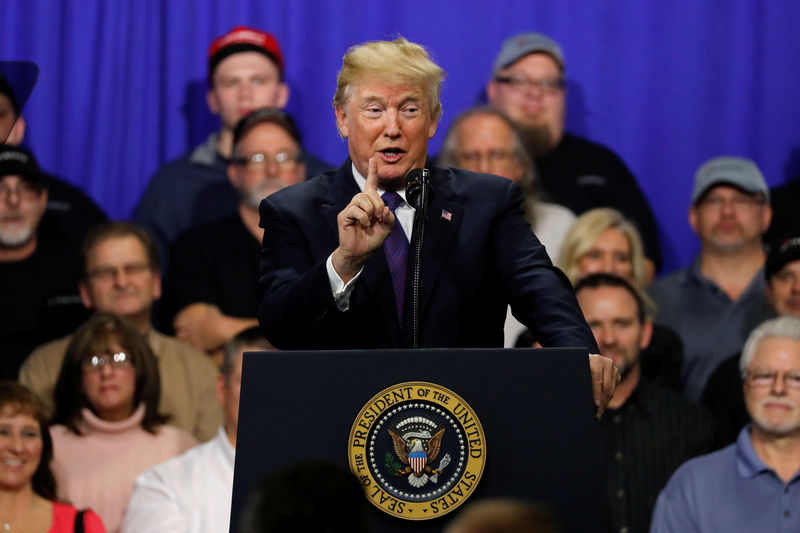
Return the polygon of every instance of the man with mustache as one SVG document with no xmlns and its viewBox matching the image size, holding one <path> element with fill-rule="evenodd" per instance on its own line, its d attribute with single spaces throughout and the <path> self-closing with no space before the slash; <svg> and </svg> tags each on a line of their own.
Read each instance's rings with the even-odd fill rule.
<svg viewBox="0 0 800 533">
<path fill-rule="evenodd" d="M 746 335 L 759 323 L 770 316 L 766 298 L 763 270 L 766 255 L 761 238 L 769 226 L 772 212 L 769 203 L 769 192 L 763 176 L 753 161 L 738 157 L 722 156 L 710 160 L 703 164 L 696 173 L 689 211 L 689 223 L 700 239 L 701 250 L 691 265 L 659 280 L 648 291 L 658 307 L 658 322 L 677 331 L 684 343 L 683 380 L 686 394 L 693 399 L 698 398 L 709 376 L 721 361 L 740 350 Z"/>
<path fill-rule="evenodd" d="M 281 109 L 263 108 L 252 112 L 240 121 L 234 131 L 234 152 L 228 167 L 228 178 L 240 197 L 237 212 L 212 222 L 194 227 L 181 234 L 172 245 L 163 308 L 165 327 L 174 329 L 178 337 L 210 354 L 220 357 L 223 345 L 241 331 L 258 324 L 256 317 L 258 301 L 257 293 L 259 253 L 264 230 L 259 227 L 259 203 L 271 193 L 305 179 L 306 169 L 300 135 L 292 117 Z"/>
<path fill-rule="evenodd" d="M 658 498 L 651 533 L 677 532 L 681 533 L 731 531 L 742 533 L 773 531 L 800 531 L 800 409 L 800 318 L 785 316 L 765 321 L 751 333 L 745 344 L 740 362 L 740 368 L 744 381 L 743 392 L 752 423 L 742 429 L 735 444 L 708 455 L 691 460 L 677 470 Z"/>
<path fill-rule="evenodd" d="M 650 342 L 653 324 L 646 315 L 642 297 L 627 281 L 610 274 L 592 274 L 579 281 L 575 288 L 576 296 L 586 319 L 593 332 L 602 355 L 611 358 L 620 371 L 622 378 L 608 407 L 608 413 L 600 422 L 603 439 L 606 491 L 612 531 L 647 531 L 657 496 L 675 470 L 686 460 L 712 450 L 715 436 L 715 425 L 709 412 L 695 405 L 678 393 L 665 389 L 646 379 L 641 373 L 641 352 Z"/>
</svg>

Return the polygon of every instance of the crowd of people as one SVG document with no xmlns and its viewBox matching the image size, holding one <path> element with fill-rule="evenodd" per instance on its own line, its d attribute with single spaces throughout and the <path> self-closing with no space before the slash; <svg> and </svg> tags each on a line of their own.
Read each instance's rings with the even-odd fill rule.
<svg viewBox="0 0 800 533">
<path fill-rule="evenodd" d="M 289 99 L 281 47 L 271 34 L 240 25 L 212 42 L 208 51 L 208 104 L 222 126 L 202 144 L 154 173 L 130 221 L 113 221 L 81 190 L 41 169 L 24 142 L 25 123 L 12 86 L 0 76 L 0 216 L 0 289 L 6 297 L 0 336 L 0 525 L 7 530 L 70 532 L 79 521 L 88 532 L 228 531 L 243 352 L 251 350 L 405 346 L 418 340 L 405 287 L 406 263 L 396 270 L 391 249 L 407 256 L 415 208 L 400 185 L 406 174 L 387 175 L 399 160 L 431 169 L 434 186 L 431 235 L 440 263 L 451 241 L 464 246 L 453 271 L 468 288 L 448 280 L 423 297 L 429 323 L 418 330 L 421 345 L 461 347 L 586 345 L 620 370 L 615 393 L 600 403 L 605 493 L 613 532 L 657 532 L 799 530 L 800 430 L 800 218 L 790 212 L 773 213 L 772 192 L 754 161 L 725 153 L 699 167 L 686 207 L 701 249 L 691 265 L 676 272 L 661 272 L 662 259 L 657 220 L 637 181 L 620 157 L 606 146 L 564 130 L 567 61 L 558 43 L 531 32 L 510 37 L 499 51 L 486 86 L 487 103 L 464 111 L 452 122 L 434 164 L 426 148 L 438 125 L 440 72 L 421 48 L 402 39 L 352 48 L 345 57 L 334 102 L 338 130 L 348 141 L 351 157 L 337 170 L 305 149 L 294 119 L 282 109 Z M 391 280 L 385 285 L 369 271 L 374 261 L 389 262 Z M 393 302 L 381 309 L 359 284 Z M 522 516 L 537 515 L 524 506 L 501 504 Z M 451 196 L 466 199 L 455 207 L 439 203 Z M 408 76 L 406 63 L 425 67 Z M 592 374 L 604 372 L 592 358 Z"/>
</svg>

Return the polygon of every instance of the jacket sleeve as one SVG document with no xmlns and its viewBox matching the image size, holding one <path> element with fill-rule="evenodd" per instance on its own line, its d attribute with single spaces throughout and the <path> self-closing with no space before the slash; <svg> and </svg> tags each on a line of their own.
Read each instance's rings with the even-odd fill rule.
<svg viewBox="0 0 800 533">
<path fill-rule="evenodd" d="M 545 347 L 585 347 L 592 353 L 599 353 L 594 337 L 584 318 L 576 299 L 571 285 L 563 272 L 552 264 L 544 248 L 533 233 L 523 216 L 521 191 L 516 183 L 509 182 L 502 210 L 496 220 L 492 233 L 494 251 L 498 271 L 503 282 L 514 316 L 532 331 L 536 339 Z"/>
</svg>

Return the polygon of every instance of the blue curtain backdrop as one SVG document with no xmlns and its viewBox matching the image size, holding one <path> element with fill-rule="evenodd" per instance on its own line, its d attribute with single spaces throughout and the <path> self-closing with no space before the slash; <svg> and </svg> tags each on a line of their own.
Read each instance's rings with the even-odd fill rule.
<svg viewBox="0 0 800 533">
<path fill-rule="evenodd" d="M 29 127 L 26 143 L 37 153 L 44 167 L 85 188 L 115 218 L 128 218 L 154 169 L 201 141 L 217 124 L 204 105 L 206 53 L 210 41 L 240 23 L 274 32 L 284 49 L 291 92 L 289 110 L 297 117 L 309 149 L 337 165 L 347 153 L 344 142 L 338 137 L 330 103 L 341 58 L 349 45 L 401 35 L 426 45 L 449 75 L 442 96 L 445 112 L 431 150 L 436 153 L 447 126 L 458 112 L 478 102 L 501 41 L 513 33 L 532 30 L 546 33 L 561 43 L 566 55 L 568 80 L 568 129 L 608 145 L 622 156 L 638 178 L 658 217 L 667 271 L 689 263 L 698 246 L 685 217 L 694 171 L 706 158 L 725 153 L 754 158 L 772 186 L 800 174 L 800 3 L 796 0 L 615 1 L 453 0 L 422 1 L 330 0 L 4 0 L 0 5 L 0 60 L 32 60 L 41 67 L 41 77 L 24 111 Z"/>
</svg>

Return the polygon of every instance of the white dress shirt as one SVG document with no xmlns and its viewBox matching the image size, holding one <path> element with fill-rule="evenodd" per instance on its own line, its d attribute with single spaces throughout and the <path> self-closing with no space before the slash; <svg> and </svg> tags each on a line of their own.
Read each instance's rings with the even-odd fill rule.
<svg viewBox="0 0 800 533">
<path fill-rule="evenodd" d="M 235 452 L 222 426 L 214 439 L 191 449 L 185 453 L 148 470 L 137 477 L 134 490 L 125 513 L 122 533 L 216 533 L 229 531 Z"/>
<path fill-rule="evenodd" d="M 350 280 L 345 284 L 336 271 L 332 264 L 332 253 L 326 261 L 326 268 L 332 291 L 337 308 L 341 311 L 346 311 L 349 307 L 349 297 L 363 268 Z M 405 197 L 406 191 L 405 189 L 396 191 L 403 199 L 403 203 L 395 209 L 396 222 L 399 222 L 407 238 L 410 242 L 413 229 L 414 217 L 415 209 L 408 204 Z M 357 185 L 363 193 L 366 185 L 366 178 L 362 176 L 353 163 L 352 168 L 352 172 Z M 378 187 L 378 194 L 381 195 L 386 191 Z"/>
</svg>

